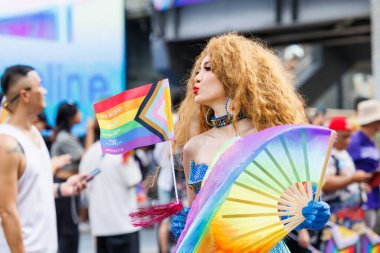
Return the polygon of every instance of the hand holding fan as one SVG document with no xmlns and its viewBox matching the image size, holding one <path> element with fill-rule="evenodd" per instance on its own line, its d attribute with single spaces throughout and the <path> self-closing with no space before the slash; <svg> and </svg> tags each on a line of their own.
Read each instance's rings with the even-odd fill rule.
<svg viewBox="0 0 380 253">
<path fill-rule="evenodd" d="M 211 170 L 200 192 L 194 201 L 185 226 L 177 245 L 177 252 L 267 252 L 288 234 L 305 220 L 301 210 L 312 200 L 318 200 L 326 167 L 336 133 L 324 128 L 304 125 L 285 125 L 271 128 L 242 138 L 231 144 L 210 169 Z M 314 198 L 312 189 L 317 187 Z"/>
</svg>

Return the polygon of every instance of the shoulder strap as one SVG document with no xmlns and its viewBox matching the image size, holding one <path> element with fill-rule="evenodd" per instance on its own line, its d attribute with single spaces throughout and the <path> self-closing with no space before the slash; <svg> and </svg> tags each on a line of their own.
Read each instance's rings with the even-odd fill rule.
<svg viewBox="0 0 380 253">
<path fill-rule="evenodd" d="M 1 124 L 0 127 L 0 134 L 4 134 L 12 137 L 17 143 L 21 149 L 23 153 L 25 153 L 25 149 L 22 144 L 25 140 L 25 138 L 21 135 L 19 130 L 7 124 Z"/>
<path fill-rule="evenodd" d="M 339 160 L 335 157 L 337 156 L 331 155 L 332 159 L 334 160 L 334 164 L 336 168 L 336 174 L 335 174 L 336 176 L 340 175 L 340 171 Z"/>
</svg>

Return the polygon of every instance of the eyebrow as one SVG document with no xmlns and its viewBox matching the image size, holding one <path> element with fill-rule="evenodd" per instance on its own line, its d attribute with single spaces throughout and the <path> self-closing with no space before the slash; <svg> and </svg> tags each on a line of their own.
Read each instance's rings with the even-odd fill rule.
<svg viewBox="0 0 380 253">
<path fill-rule="evenodd" d="M 207 61 L 203 63 L 203 67 L 204 66 L 207 64 L 211 64 L 209 63 L 211 62 Z M 202 67 L 202 64 L 200 64 L 198 69 L 199 71 Z"/>
<path fill-rule="evenodd" d="M 211 63 L 208 61 L 207 61 L 203 63 L 203 66 L 202 64 L 199 66 L 199 70 L 203 67 L 201 66 L 205 67 L 204 66 Z"/>
</svg>

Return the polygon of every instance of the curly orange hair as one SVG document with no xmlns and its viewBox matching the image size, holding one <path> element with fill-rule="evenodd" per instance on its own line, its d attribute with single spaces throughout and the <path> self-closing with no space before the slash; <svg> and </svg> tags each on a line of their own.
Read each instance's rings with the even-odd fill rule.
<svg viewBox="0 0 380 253">
<path fill-rule="evenodd" d="M 307 120 L 301 96 L 296 91 L 293 82 L 293 76 L 284 65 L 280 59 L 268 48 L 260 42 L 255 40 L 249 39 L 234 33 L 229 33 L 210 39 L 205 48 L 197 58 L 187 82 L 187 91 L 186 96 L 179 109 L 179 121 L 175 127 L 176 138 L 175 147 L 181 147 L 193 136 L 205 132 L 211 128 L 207 123 L 205 119 L 209 106 L 199 105 L 194 102 L 193 88 L 195 76 L 204 57 L 209 54 L 211 69 L 221 82 L 233 102 L 236 111 L 241 111 L 245 113 L 257 130 L 261 130 L 278 125 L 285 124 L 307 123 Z"/>
</svg>

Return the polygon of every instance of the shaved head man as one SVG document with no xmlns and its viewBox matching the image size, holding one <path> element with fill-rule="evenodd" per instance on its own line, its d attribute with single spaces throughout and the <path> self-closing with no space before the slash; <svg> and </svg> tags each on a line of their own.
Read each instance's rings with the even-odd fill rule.
<svg viewBox="0 0 380 253">
<path fill-rule="evenodd" d="M 6 99 L 3 105 L 10 113 L 6 123 L 0 125 L 0 216 L 1 220 L 0 235 L 0 253 L 21 253 L 25 252 L 36 253 L 57 253 L 57 235 L 54 197 L 69 196 L 79 193 L 86 185 L 85 180 L 86 175 L 75 175 L 62 184 L 53 184 L 51 161 L 47 148 L 39 132 L 33 125 L 36 117 L 45 107 L 45 97 L 47 90 L 43 87 L 40 76 L 32 67 L 24 65 L 15 65 L 6 69 L 1 79 L 1 87 Z"/>
</svg>

